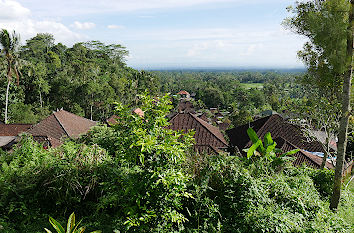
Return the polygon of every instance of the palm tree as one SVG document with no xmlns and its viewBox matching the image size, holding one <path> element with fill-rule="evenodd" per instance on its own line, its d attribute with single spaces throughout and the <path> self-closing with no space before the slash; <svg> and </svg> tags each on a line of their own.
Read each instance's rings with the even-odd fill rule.
<svg viewBox="0 0 354 233">
<path fill-rule="evenodd" d="M 14 30 L 11 36 L 8 31 L 6 29 L 2 29 L 0 32 L 0 45 L 2 46 L 2 50 L 0 50 L 1 53 L 4 54 L 7 64 L 7 86 L 6 93 L 5 114 L 5 123 L 8 123 L 7 115 L 8 109 L 8 100 L 10 84 L 11 82 L 13 73 L 14 73 L 17 79 L 17 85 L 19 85 L 19 79 L 18 62 L 18 58 L 16 53 L 19 45 L 19 37 Z"/>
</svg>

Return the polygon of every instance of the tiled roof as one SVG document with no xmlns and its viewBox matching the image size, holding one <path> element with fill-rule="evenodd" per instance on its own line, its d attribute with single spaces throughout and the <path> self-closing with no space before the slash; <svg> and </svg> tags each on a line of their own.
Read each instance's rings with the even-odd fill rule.
<svg viewBox="0 0 354 233">
<path fill-rule="evenodd" d="M 109 126 L 119 123 L 117 122 L 118 116 L 114 115 L 113 115 L 111 117 L 106 120 L 106 122 Z"/>
<path fill-rule="evenodd" d="M 218 124 L 218 127 L 219 129 L 224 131 L 228 129 L 230 125 L 229 123 L 225 122 Z"/>
<path fill-rule="evenodd" d="M 300 166 L 304 163 L 305 163 L 309 166 L 317 169 L 321 167 L 322 162 L 322 158 L 309 152 L 300 149 L 299 151 L 291 156 L 296 158 L 296 160 L 292 163 L 296 166 Z M 284 153 L 295 149 L 299 149 L 295 146 L 288 142 L 282 138 L 277 138 L 274 140 L 277 144 L 277 147 L 281 149 Z M 333 164 L 327 161 L 325 167 L 329 169 L 334 169 L 334 168 Z"/>
<path fill-rule="evenodd" d="M 249 123 L 249 124 L 242 125 L 232 129 L 225 131 L 229 138 L 231 146 L 236 146 L 238 147 L 240 151 L 245 148 L 246 148 L 246 146 L 250 140 L 247 133 L 247 129 L 251 127 L 256 132 L 268 121 L 269 117 L 265 117 Z"/>
<path fill-rule="evenodd" d="M 31 124 L 0 124 L 0 136 L 16 136 L 21 133 L 27 130 L 31 127 Z"/>
<path fill-rule="evenodd" d="M 305 163 L 314 168 L 320 168 L 322 162 L 322 158 L 309 152 L 324 152 L 321 144 L 317 141 L 308 142 L 306 138 L 302 135 L 301 129 L 297 126 L 287 122 L 279 115 L 273 113 L 273 115 L 262 118 L 248 124 L 242 125 L 233 129 L 227 130 L 226 132 L 230 140 L 230 144 L 237 146 L 240 151 L 251 146 L 252 144 L 247 134 L 247 128 L 253 128 L 257 135 L 262 139 L 267 132 L 271 133 L 272 138 L 275 138 L 278 148 L 285 152 L 295 149 L 301 149 L 297 153 L 293 155 L 296 159 L 293 165 L 300 165 Z M 326 167 L 333 170 L 333 165 L 327 161 Z"/>
<path fill-rule="evenodd" d="M 198 117 L 205 121 L 208 122 L 209 120 L 206 113 L 204 112 L 203 114 Z"/>
<path fill-rule="evenodd" d="M 179 95 L 189 95 L 189 93 L 187 91 L 183 90 L 181 90 L 181 91 L 176 94 Z"/>
<path fill-rule="evenodd" d="M 137 108 L 133 110 L 133 114 L 134 113 L 143 118 L 144 116 L 144 112 L 141 110 L 143 109 Z"/>
<path fill-rule="evenodd" d="M 222 151 L 220 150 L 215 147 L 208 145 L 194 145 L 194 150 L 200 154 L 205 153 L 210 154 L 208 155 L 213 154 L 218 154 Z"/>
<path fill-rule="evenodd" d="M 193 104 L 189 101 L 180 101 L 178 105 L 178 112 L 186 112 L 184 113 L 192 112 L 192 113 L 194 112 L 194 108 Z"/>
<path fill-rule="evenodd" d="M 191 130 L 195 131 L 194 139 L 195 137 L 196 146 L 209 146 L 217 148 L 224 148 L 228 146 L 228 144 L 222 134 L 218 128 L 208 123 L 194 115 L 190 113 L 180 113 L 173 117 L 170 121 L 169 129 L 178 130 L 182 130 L 186 131 Z"/>
<path fill-rule="evenodd" d="M 7 145 L 16 139 L 16 136 L 0 136 L 0 147 L 6 146 Z"/>
<path fill-rule="evenodd" d="M 262 118 L 248 124 L 243 125 L 226 131 L 227 135 L 229 136 L 230 142 L 233 146 L 236 146 L 240 149 L 247 148 L 252 144 L 247 134 L 247 130 L 249 127 L 253 128 L 259 137 L 263 138 L 266 133 L 270 132 L 273 138 L 277 138 L 279 137 L 283 138 L 298 148 L 313 152 L 324 152 L 321 144 L 317 141 L 308 142 L 306 137 L 304 137 L 299 126 L 294 125 L 285 121 L 280 115 L 275 114 L 270 116 Z"/>
<path fill-rule="evenodd" d="M 114 125 L 118 123 L 118 119 L 121 118 L 116 115 L 112 115 L 112 116 L 107 119 L 106 120 L 106 124 L 107 122 L 108 126 L 110 126 Z M 134 113 L 143 118 L 144 116 L 144 112 L 139 108 L 134 108 L 136 109 L 132 110 L 132 113 Z"/>
<path fill-rule="evenodd" d="M 37 124 L 32 126 L 27 132 L 31 134 L 35 137 L 42 137 L 40 136 L 46 137 L 51 140 L 56 144 L 62 137 L 66 137 L 75 138 L 82 134 L 86 133 L 92 126 L 96 125 L 96 122 L 90 120 L 76 115 L 71 113 L 64 110 L 59 111 L 55 112 L 51 115 Z"/>
</svg>

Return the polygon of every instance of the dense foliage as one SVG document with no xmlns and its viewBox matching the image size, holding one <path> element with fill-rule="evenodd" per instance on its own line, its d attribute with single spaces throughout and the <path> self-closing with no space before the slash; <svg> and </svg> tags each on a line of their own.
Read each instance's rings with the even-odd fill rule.
<svg viewBox="0 0 354 233">
<path fill-rule="evenodd" d="M 333 177 L 333 173 L 305 168 L 297 168 L 283 164 L 276 166 L 269 166 L 269 160 L 258 159 L 251 162 L 246 159 L 224 155 L 212 156 L 189 153 L 193 141 L 191 135 L 165 129 L 167 122 L 165 116 L 171 107 L 169 96 L 154 98 L 144 95 L 139 98 L 140 107 L 144 112 L 144 118 L 130 113 L 130 109 L 121 104 L 116 104 L 117 123 L 113 127 L 97 126 L 87 135 L 77 141 L 68 141 L 57 149 L 45 149 L 28 136 L 24 136 L 12 153 L 1 152 L 0 185 L 0 228 L 6 232 L 37 232 L 49 227 L 47 220 L 49 215 L 60 222 L 65 222 L 69 214 L 74 211 L 83 221 L 88 230 L 100 229 L 105 232 L 184 232 L 352 232 L 353 226 L 329 210 L 327 201 L 329 196 L 327 184 Z M 352 208 L 344 203 L 343 209 Z"/>
<path fill-rule="evenodd" d="M 125 61 L 128 52 L 123 46 L 115 44 L 107 45 L 97 41 L 92 41 L 84 43 L 78 43 L 69 48 L 60 43 L 55 44 L 53 36 L 49 34 L 40 34 L 26 41 L 26 44 L 21 47 L 17 53 L 18 61 L 17 67 L 20 72 L 19 87 L 14 82 L 10 82 L 9 103 L 9 122 L 16 123 L 33 123 L 46 116 L 53 110 L 64 107 L 68 111 L 96 120 L 105 119 L 113 113 L 113 102 L 118 99 L 127 104 L 136 105 L 136 94 L 149 90 L 152 94 L 158 92 L 158 81 L 153 75 L 142 71 L 138 71 L 126 66 Z M 4 109 L 7 72 L 7 64 L 4 56 L 0 56 L 0 109 Z M 3 110 L 0 115 L 3 116 Z"/>
</svg>

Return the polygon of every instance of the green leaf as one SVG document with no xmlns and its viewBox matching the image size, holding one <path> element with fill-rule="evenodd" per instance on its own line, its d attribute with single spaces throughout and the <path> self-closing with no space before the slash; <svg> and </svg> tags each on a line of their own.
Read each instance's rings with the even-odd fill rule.
<svg viewBox="0 0 354 233">
<path fill-rule="evenodd" d="M 56 221 L 56 220 L 51 217 L 49 217 L 49 221 L 53 227 L 57 232 L 58 233 L 65 233 L 65 232 L 64 228 L 60 225 L 60 223 Z"/>
<path fill-rule="evenodd" d="M 257 143 L 257 142 L 259 139 L 256 133 L 252 128 L 248 128 L 247 133 L 249 137 L 253 143 Z"/>
<path fill-rule="evenodd" d="M 73 233 L 83 233 L 84 232 L 86 228 L 85 227 L 81 227 L 77 230 L 78 231 Z"/>
<path fill-rule="evenodd" d="M 67 231 L 65 232 L 70 233 L 71 233 L 73 228 L 74 228 L 75 224 L 75 216 L 74 211 L 69 217 L 67 224 Z"/>
<path fill-rule="evenodd" d="M 266 148 L 270 145 L 272 145 L 274 142 L 271 136 L 271 133 L 269 132 L 267 132 L 264 137 L 264 144 Z"/>
<path fill-rule="evenodd" d="M 80 220 L 75 226 L 75 227 L 72 231 L 72 233 L 73 233 L 77 232 L 77 228 L 78 228 L 82 220 Z"/>
<path fill-rule="evenodd" d="M 289 151 L 283 154 L 282 156 L 285 156 L 292 155 L 298 152 L 299 151 L 301 150 L 299 149 L 296 149 Z"/>
<path fill-rule="evenodd" d="M 46 228 L 43 229 L 48 233 L 53 233 L 51 231 Z"/>
<path fill-rule="evenodd" d="M 251 146 L 248 150 L 247 152 L 247 156 L 248 160 L 253 154 L 254 156 L 254 154 L 256 150 L 262 143 L 262 142 L 263 141 L 259 140 Z"/>
<path fill-rule="evenodd" d="M 269 152 L 274 152 L 275 150 L 275 148 L 277 144 L 275 143 L 268 145 L 266 149 L 266 154 L 271 153 Z"/>
</svg>

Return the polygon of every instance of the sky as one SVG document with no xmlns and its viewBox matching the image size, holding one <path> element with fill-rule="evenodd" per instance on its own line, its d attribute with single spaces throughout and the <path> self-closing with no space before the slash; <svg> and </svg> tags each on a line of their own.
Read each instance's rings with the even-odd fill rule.
<svg viewBox="0 0 354 233">
<path fill-rule="evenodd" d="M 297 68 L 304 67 L 296 55 L 304 43 L 306 39 L 285 29 L 280 23 L 290 14 L 286 11 L 287 6 L 294 4 L 295 0 L 94 0 L 0 0 L 0 27 L 19 33 L 23 42 L 39 33 L 52 33 L 56 41 L 71 47 L 74 43 L 92 40 L 98 40 L 107 44 L 121 44 L 128 49 L 127 65 L 139 69 L 186 68 Z"/>
</svg>

